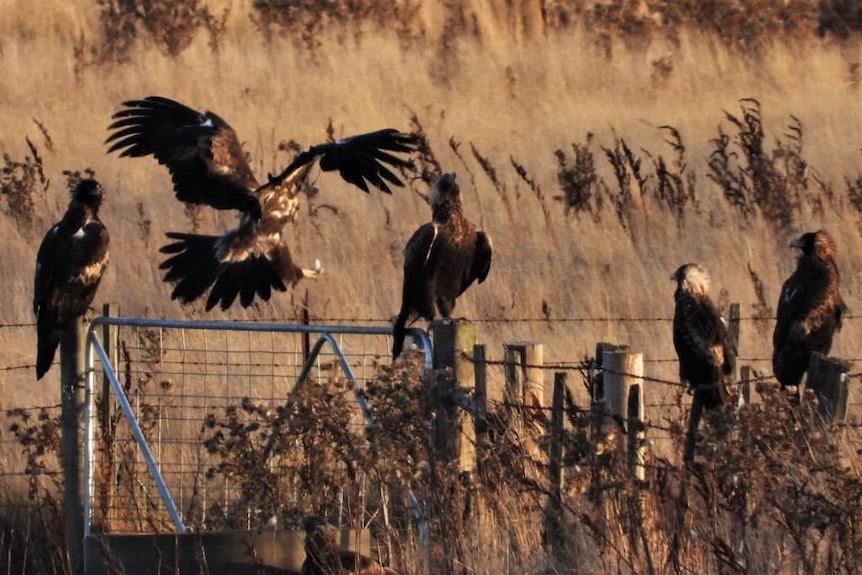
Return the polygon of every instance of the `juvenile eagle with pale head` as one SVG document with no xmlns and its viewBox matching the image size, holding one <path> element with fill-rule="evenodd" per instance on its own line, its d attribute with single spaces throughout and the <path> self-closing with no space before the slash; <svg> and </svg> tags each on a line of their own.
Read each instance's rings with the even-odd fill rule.
<svg viewBox="0 0 862 575">
<path fill-rule="evenodd" d="M 261 184 L 254 176 L 236 133 L 227 122 L 213 112 L 200 112 L 168 98 L 151 96 L 140 100 L 127 101 L 112 117 L 109 152 L 120 151 L 120 157 L 152 156 L 170 172 L 176 197 L 183 202 L 207 205 L 220 210 L 235 210 L 241 213 L 240 225 L 217 236 L 170 232 L 167 237 L 174 241 L 159 250 L 169 256 L 159 267 L 166 271 L 163 280 L 173 284 L 172 298 L 188 304 L 210 291 L 205 304 L 208 311 L 218 304 L 225 311 L 238 298 L 243 307 L 250 306 L 256 297 L 269 301 L 272 291 L 284 291 L 304 277 L 317 277 L 320 265 L 309 270 L 295 263 L 282 236 L 283 225 L 296 219 L 299 202 L 297 196 L 303 181 L 316 159 L 322 171 L 337 171 L 344 180 L 367 193 L 370 185 L 385 193 L 391 193 L 390 185 L 404 186 L 392 169 L 407 169 L 413 164 L 395 154 L 407 154 L 415 150 L 415 137 L 390 128 L 315 145 L 302 152 L 281 172 Z"/>
<path fill-rule="evenodd" d="M 799 385 L 808 368 L 811 355 L 815 351 L 827 356 L 831 348 L 835 332 L 841 328 L 843 315 L 848 311 L 839 290 L 839 273 L 836 261 L 837 243 L 826 230 L 806 233 L 791 242 L 789 247 L 801 249 L 796 269 L 783 285 L 778 303 L 776 324 L 773 334 L 773 351 L 772 362 L 774 375 L 782 387 Z"/>
<path fill-rule="evenodd" d="M 729 397 L 726 387 L 732 374 L 734 347 L 727 325 L 709 296 L 709 273 L 697 263 L 689 263 L 681 266 L 670 276 L 678 284 L 674 293 L 675 307 L 673 322 L 673 342 L 679 361 L 679 374 L 681 382 L 685 383 L 707 409 L 714 408 L 724 403 Z"/>
<path fill-rule="evenodd" d="M 37 341 L 36 379 L 41 379 L 51 367 L 63 332 L 87 312 L 96 294 L 109 258 L 109 234 L 98 214 L 104 195 L 101 185 L 95 179 L 83 178 L 73 184 L 67 209 L 61 220 L 50 228 L 44 237 L 37 252 L 34 285 L 33 310 L 36 317 Z"/>
<path fill-rule="evenodd" d="M 394 323 L 392 355 L 395 360 L 403 350 L 406 326 L 409 320 L 420 317 L 430 321 L 438 315 L 444 318 L 450 318 L 457 299 L 475 280 L 482 284 L 490 271 L 492 255 L 491 239 L 464 215 L 460 191 L 454 172 L 442 175 L 432 186 L 431 200 L 432 220 L 419 227 L 409 239 L 404 250 L 403 284 L 401 309 Z"/>
</svg>

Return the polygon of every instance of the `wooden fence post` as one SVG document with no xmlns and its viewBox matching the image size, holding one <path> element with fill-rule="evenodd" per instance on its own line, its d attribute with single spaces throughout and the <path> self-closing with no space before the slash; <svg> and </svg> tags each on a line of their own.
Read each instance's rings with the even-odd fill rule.
<svg viewBox="0 0 862 575">
<path fill-rule="evenodd" d="M 475 426 L 466 424 L 467 414 L 452 401 L 452 393 L 458 388 L 465 392 L 474 388 L 474 364 L 469 356 L 477 342 L 477 329 L 475 325 L 465 320 L 434 320 L 430 327 L 433 340 L 433 368 L 438 371 L 450 368 L 454 379 L 439 378 L 434 382 L 435 394 L 435 418 L 434 425 L 435 447 L 440 458 L 445 461 L 457 461 L 460 471 L 469 474 L 475 470 L 476 457 L 474 444 L 475 440 Z"/>
<path fill-rule="evenodd" d="M 728 330 L 733 346 L 734 350 L 739 350 L 740 326 L 740 307 L 739 303 L 731 303 L 729 307 Z M 736 353 L 734 353 L 730 359 L 732 377 L 736 380 L 737 366 L 737 362 Z"/>
<path fill-rule="evenodd" d="M 843 422 L 846 416 L 849 393 L 846 375 L 849 370 L 849 362 L 835 358 L 829 358 L 816 352 L 811 355 L 805 386 L 813 391 L 819 399 L 818 414 L 824 422 Z"/>
<path fill-rule="evenodd" d="M 564 410 L 565 390 L 567 373 L 563 372 L 555 372 L 551 417 L 549 427 L 550 442 L 549 447 L 549 496 L 544 516 L 544 525 L 543 540 L 553 555 L 557 556 L 564 548 L 564 541 L 561 518 L 562 514 L 563 455 Z"/>
<path fill-rule="evenodd" d="M 487 371 L 485 346 L 481 344 L 475 344 L 473 350 L 475 389 L 474 393 L 475 415 L 475 427 L 474 425 L 476 444 L 476 467 L 478 472 L 482 474 L 482 460 L 484 456 L 484 451 L 488 446 L 487 398 Z"/>
<path fill-rule="evenodd" d="M 740 379 L 741 381 L 740 398 L 738 405 L 749 405 L 751 396 L 751 368 L 747 364 L 740 367 Z"/>
<path fill-rule="evenodd" d="M 612 415 L 623 427 L 627 436 L 627 449 L 632 470 L 636 478 L 644 480 L 643 455 L 643 416 L 644 412 L 643 373 L 643 354 L 626 351 L 604 351 L 602 360 L 603 370 L 604 400 Z"/>
<path fill-rule="evenodd" d="M 63 503 L 65 522 L 67 551 L 72 572 L 77 574 L 83 571 L 83 486 L 84 452 L 82 448 L 82 442 L 85 436 L 84 407 L 87 397 L 83 379 L 84 363 L 85 328 L 82 318 L 78 318 L 63 330 L 60 343 L 61 412 L 60 422 L 61 428 L 61 461 L 63 472 L 64 488 Z"/>
<path fill-rule="evenodd" d="M 524 416 L 530 415 L 529 419 L 535 421 L 537 417 L 545 418 L 541 408 L 545 406 L 544 393 L 543 345 L 539 343 L 522 342 L 504 344 L 504 353 L 506 384 L 504 395 L 506 401 L 510 424 L 519 435 L 523 437 Z M 539 408 L 539 413 L 531 412 L 529 408 Z"/>
</svg>

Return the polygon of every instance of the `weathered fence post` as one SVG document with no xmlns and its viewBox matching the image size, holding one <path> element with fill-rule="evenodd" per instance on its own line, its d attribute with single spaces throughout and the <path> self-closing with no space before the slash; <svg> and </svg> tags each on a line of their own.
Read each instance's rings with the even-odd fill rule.
<svg viewBox="0 0 862 575">
<path fill-rule="evenodd" d="M 523 438 L 524 417 L 529 415 L 531 420 L 535 421 L 537 417 L 544 418 L 544 414 L 541 410 L 544 406 L 544 390 L 543 347 L 541 343 L 522 342 L 504 344 L 505 379 L 506 383 L 504 394 L 510 426 Z M 529 410 L 532 409 L 538 409 L 538 413 Z"/>
<path fill-rule="evenodd" d="M 751 396 L 751 368 L 747 364 L 740 367 L 740 382 L 741 380 L 740 399 L 738 405 L 749 405 Z"/>
<path fill-rule="evenodd" d="M 485 346 L 481 344 L 475 344 L 473 350 L 475 389 L 474 394 L 475 416 L 476 466 L 478 472 L 482 474 L 482 460 L 484 456 L 484 452 L 488 446 L 487 398 L 487 370 Z"/>
<path fill-rule="evenodd" d="M 740 327 L 741 325 L 740 318 L 740 303 L 731 303 L 729 307 L 728 330 L 734 350 L 739 350 Z M 737 368 L 737 362 L 736 353 L 733 353 L 730 359 L 731 368 L 734 379 L 736 378 Z"/>
<path fill-rule="evenodd" d="M 84 452 L 82 442 L 85 436 L 84 405 L 87 400 L 86 389 L 83 383 L 85 332 L 83 320 L 79 318 L 64 329 L 60 344 L 61 414 L 61 460 L 64 484 L 64 511 L 67 549 L 72 572 L 76 574 L 83 571 L 83 488 Z"/>
<path fill-rule="evenodd" d="M 435 381 L 435 419 L 434 426 L 435 448 L 440 458 L 445 461 L 457 461 L 461 472 L 470 474 L 475 470 L 476 455 L 474 447 L 475 437 L 475 425 L 466 425 L 467 415 L 452 400 L 452 395 L 458 387 L 463 393 L 474 387 L 474 365 L 468 353 L 472 351 L 477 341 L 477 329 L 475 325 L 465 320 L 452 320 L 448 319 L 433 321 L 430 327 L 433 339 L 433 352 L 432 365 L 435 371 L 450 368 L 455 380 L 447 381 Z"/>
<path fill-rule="evenodd" d="M 549 496 L 544 516 L 544 542 L 554 556 L 558 555 L 564 548 L 564 540 L 561 521 L 562 509 L 563 459 L 564 407 L 564 397 L 567 373 L 563 372 L 555 372 L 551 416 L 549 427 L 550 442 L 549 447 Z"/>
<path fill-rule="evenodd" d="M 850 367 L 849 362 L 835 358 L 829 358 L 816 352 L 811 355 L 805 387 L 814 391 L 819 400 L 818 414 L 824 422 L 843 422 L 846 416 L 849 393 L 846 375 Z"/>
<path fill-rule="evenodd" d="M 645 476 L 643 464 L 643 442 L 644 434 L 643 427 L 644 405 L 643 380 L 643 354 L 626 351 L 604 351 L 602 360 L 603 372 L 604 400 L 611 414 L 625 429 L 627 437 L 627 450 L 632 471 L 637 479 L 643 480 Z"/>
</svg>

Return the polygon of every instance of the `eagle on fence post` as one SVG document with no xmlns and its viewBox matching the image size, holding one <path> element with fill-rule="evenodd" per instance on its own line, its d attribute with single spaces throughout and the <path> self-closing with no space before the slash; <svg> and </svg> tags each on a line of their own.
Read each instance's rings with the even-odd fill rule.
<svg viewBox="0 0 862 575">
<path fill-rule="evenodd" d="M 127 101 L 112 117 L 109 152 L 120 151 L 120 157 L 152 156 L 171 173 L 175 195 L 182 202 L 208 205 L 219 210 L 237 210 L 241 215 L 240 225 L 217 236 L 171 232 L 166 236 L 174 241 L 159 250 L 169 256 L 159 267 L 166 271 L 163 280 L 174 285 L 171 296 L 185 304 L 200 298 L 209 290 L 205 306 L 208 311 L 217 304 L 226 311 L 238 297 L 243 308 L 251 305 L 256 296 L 267 301 L 273 290 L 284 291 L 302 279 L 317 277 L 320 272 L 319 262 L 312 268 L 302 268 L 295 262 L 281 234 L 283 226 L 297 217 L 299 190 L 315 160 L 324 172 L 336 170 L 344 180 L 367 193 L 370 185 L 385 193 L 391 193 L 390 186 L 404 186 L 392 169 L 412 168 L 412 163 L 398 156 L 415 151 L 416 137 L 390 128 L 315 145 L 298 154 L 285 169 L 262 184 L 254 176 L 236 133 L 229 124 L 213 112 L 199 112 L 169 98 L 151 96 L 140 100 Z"/>
<path fill-rule="evenodd" d="M 687 385 L 693 396 L 683 460 L 688 463 L 693 460 L 697 429 L 703 409 L 713 409 L 725 403 L 730 397 L 727 387 L 731 382 L 735 349 L 727 325 L 709 296 L 709 276 L 707 271 L 695 262 L 681 265 L 670 277 L 678 283 L 674 293 L 675 307 L 673 322 L 673 342 L 679 361 L 679 375 L 681 382 Z"/>
<path fill-rule="evenodd" d="M 394 323 L 392 355 L 395 360 L 403 350 L 407 321 L 418 316 L 430 321 L 437 315 L 447 318 L 451 317 L 457 298 L 475 281 L 482 283 L 489 273 L 492 256 L 492 246 L 490 236 L 480 230 L 464 216 L 460 191 L 454 172 L 442 175 L 433 185 L 431 196 L 432 221 L 421 225 L 409 239 L 404 250 L 403 284 L 401 309 Z"/>
<path fill-rule="evenodd" d="M 796 269 L 783 285 L 778 303 L 776 324 L 773 334 L 773 350 L 772 363 L 774 375 L 783 388 L 800 384 L 808 368 L 812 351 L 828 356 L 835 332 L 842 327 L 842 315 L 848 311 L 839 291 L 839 273 L 836 262 L 837 244 L 826 230 L 806 233 L 791 242 L 789 247 L 801 249 Z"/>
<path fill-rule="evenodd" d="M 63 332 L 87 312 L 100 284 L 109 256 L 109 232 L 97 215 L 103 199 L 103 189 L 97 181 L 91 178 L 83 178 L 72 184 L 68 207 L 62 219 L 50 228 L 41 243 L 36 256 L 33 304 L 33 310 L 36 317 L 37 341 L 36 378 L 40 380 L 51 367 Z"/>
<path fill-rule="evenodd" d="M 395 570 L 382 566 L 376 561 L 357 552 L 341 549 L 336 539 L 337 530 L 319 516 L 309 516 L 300 520 L 299 524 L 306 534 L 304 544 L 305 558 L 300 571 L 301 575 L 399 575 Z"/>
</svg>

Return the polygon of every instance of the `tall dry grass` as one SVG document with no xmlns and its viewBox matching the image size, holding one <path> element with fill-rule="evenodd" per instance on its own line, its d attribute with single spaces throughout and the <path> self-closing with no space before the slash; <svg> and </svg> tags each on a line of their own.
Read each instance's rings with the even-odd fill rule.
<svg viewBox="0 0 862 575">
<path fill-rule="evenodd" d="M 6 248 L 0 271 L 8 281 L 0 312 L 0 340 L 4 350 L 3 408 L 56 404 L 55 386 L 33 387 L 31 366 L 35 340 L 30 304 L 35 248 L 43 232 L 66 208 L 63 170 L 92 169 L 109 191 L 102 217 L 111 230 L 115 252 L 97 300 L 119 304 L 123 314 L 191 318 L 275 318 L 292 321 L 307 289 L 312 317 L 322 321 L 361 318 L 384 322 L 396 312 L 400 287 L 400 250 L 412 230 L 428 218 L 424 184 L 417 182 L 391 196 L 360 194 L 329 175 L 314 174 L 321 192 L 286 235 L 301 262 L 320 257 L 326 270 L 321 278 L 248 311 L 206 314 L 198 307 L 183 308 L 168 299 L 169 288 L 159 280 L 157 251 L 165 232 L 191 227 L 190 215 L 171 196 L 167 172 L 150 160 L 123 160 L 104 154 L 105 127 L 120 101 L 157 93 L 218 112 L 237 129 L 260 176 L 289 160 L 278 144 L 293 139 L 305 146 L 324 139 L 330 121 L 338 136 L 385 126 L 423 130 L 442 169 L 458 171 L 468 211 L 495 239 L 495 260 L 489 281 L 461 297 L 456 313 L 480 321 L 480 338 L 496 351 L 505 340 L 544 341 L 546 362 L 576 361 L 591 353 L 596 341 L 624 342 L 658 360 L 674 358 L 667 321 L 621 321 L 617 318 L 668 318 L 673 310 L 669 273 L 684 261 L 701 261 L 711 270 L 717 299 L 741 303 L 744 318 L 773 311 L 781 282 L 795 266 L 788 239 L 806 230 L 827 226 L 838 240 L 844 296 L 853 313 L 858 309 L 860 250 L 859 156 L 862 131 L 859 41 L 783 30 L 760 36 L 771 41 L 746 44 L 713 35 L 702 22 L 738 21 L 718 18 L 685 19 L 661 3 L 598 3 L 589 11 L 576 2 L 533 3 L 480 1 L 457 3 L 395 2 L 396 13 L 369 1 L 366 18 L 301 18 L 284 34 L 274 25 L 261 32 L 261 14 L 250 1 L 181 3 L 209 16 L 187 43 L 173 44 L 142 29 L 127 47 L 105 48 L 101 14 L 118 6 L 110 2 L 21 3 L 3 0 L 0 29 L 0 153 L 7 155 L 6 166 L 39 166 L 48 181 L 34 180 L 29 221 L 20 220 L 5 195 L 0 226 Z M 801 127 L 805 185 L 788 221 L 776 226 L 758 206 L 747 217 L 732 204 L 711 165 L 721 133 L 730 136 L 729 169 L 749 168 L 733 141 L 746 110 L 745 97 L 759 101 L 765 156 L 779 161 L 793 145 L 796 121 Z M 770 320 L 743 322 L 740 360 L 768 373 Z M 592 158 L 594 179 L 585 210 L 570 210 L 558 199 L 584 164 L 577 159 Z M 860 335 L 853 316 L 835 341 L 834 355 L 855 359 Z M 681 176 L 677 189 L 693 196 L 687 201 L 656 196 L 662 170 Z M 232 216 L 201 210 L 197 224 L 206 231 L 230 224 Z M 782 7 L 765 1 L 755 11 L 768 31 Z M 673 361 L 647 364 L 651 376 L 674 378 Z M 796 2 L 801 22 L 815 23 L 808 3 Z M 678 22 L 673 34 L 662 34 L 663 21 Z M 643 33 L 625 33 L 636 23 Z"/>
</svg>

